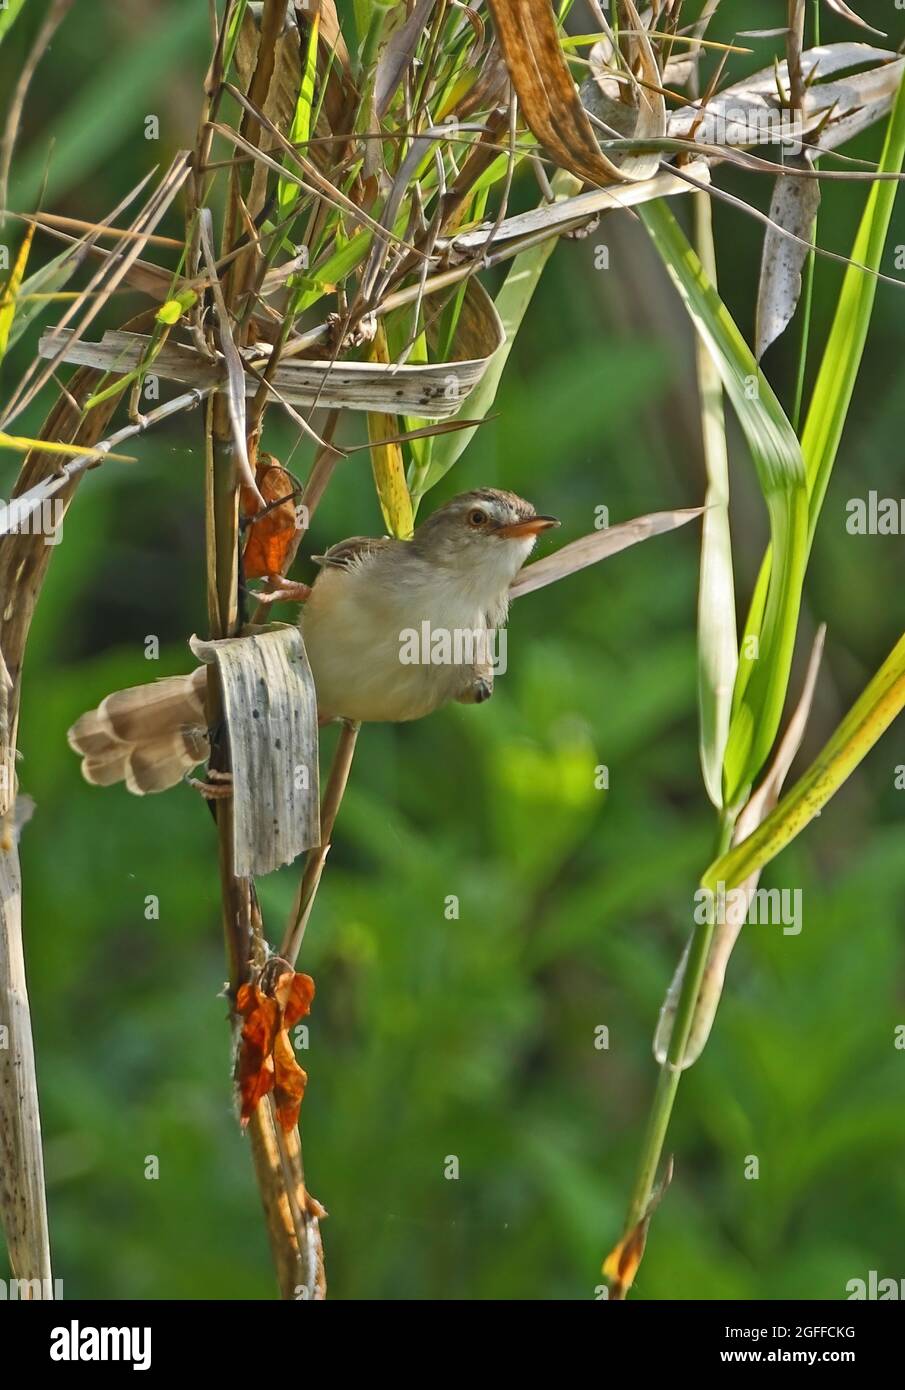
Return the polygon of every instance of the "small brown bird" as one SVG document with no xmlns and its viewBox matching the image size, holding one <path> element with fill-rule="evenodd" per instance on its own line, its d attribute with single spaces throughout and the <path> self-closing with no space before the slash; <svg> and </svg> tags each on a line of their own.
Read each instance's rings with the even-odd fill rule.
<svg viewBox="0 0 905 1390">
<path fill-rule="evenodd" d="M 315 683 L 320 718 L 399 722 L 420 718 L 452 700 L 477 704 L 492 695 L 493 681 L 489 637 L 506 623 L 510 585 L 533 549 L 540 532 L 560 524 L 511 492 L 482 488 L 459 495 L 435 511 L 416 530 L 411 541 L 355 537 L 339 543 L 317 559 L 321 569 L 301 612 L 300 624 Z M 208 756 L 208 736 L 204 705 L 206 667 L 189 674 L 113 693 L 71 727 L 68 742 L 82 758 L 82 772 L 89 782 L 106 786 L 121 780 L 137 795 L 172 787 Z M 441 659 L 406 659 L 406 640 L 425 633 L 450 637 Z"/>
</svg>

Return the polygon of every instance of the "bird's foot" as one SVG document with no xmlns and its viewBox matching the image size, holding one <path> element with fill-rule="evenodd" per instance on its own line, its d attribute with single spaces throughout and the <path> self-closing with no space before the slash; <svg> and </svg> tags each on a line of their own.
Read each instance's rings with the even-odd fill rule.
<svg viewBox="0 0 905 1390">
<path fill-rule="evenodd" d="M 233 793 L 233 779 L 231 773 L 209 767 L 206 779 L 190 777 L 186 779 L 188 784 L 196 790 L 207 800 L 220 800 L 232 797 Z"/>
<path fill-rule="evenodd" d="M 493 673 L 489 672 L 486 674 L 476 675 L 466 688 L 457 698 L 460 703 L 471 704 L 481 704 L 492 696 L 494 687 Z"/>
<path fill-rule="evenodd" d="M 290 581 L 279 575 L 269 575 L 267 579 L 268 588 L 259 591 L 254 595 L 260 604 L 269 604 L 280 601 L 299 602 L 305 602 L 311 593 L 311 586 L 300 582 Z"/>
</svg>

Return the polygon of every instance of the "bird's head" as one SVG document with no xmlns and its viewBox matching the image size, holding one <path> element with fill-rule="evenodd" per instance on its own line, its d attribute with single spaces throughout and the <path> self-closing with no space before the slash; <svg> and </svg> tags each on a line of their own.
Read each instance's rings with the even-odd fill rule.
<svg viewBox="0 0 905 1390">
<path fill-rule="evenodd" d="M 540 532 L 560 524 L 556 518 L 538 513 L 532 504 L 510 492 L 486 488 L 460 494 L 439 508 L 416 529 L 412 542 L 421 555 L 439 565 L 472 577 L 476 586 L 492 593 L 505 590 L 528 558 Z"/>
</svg>

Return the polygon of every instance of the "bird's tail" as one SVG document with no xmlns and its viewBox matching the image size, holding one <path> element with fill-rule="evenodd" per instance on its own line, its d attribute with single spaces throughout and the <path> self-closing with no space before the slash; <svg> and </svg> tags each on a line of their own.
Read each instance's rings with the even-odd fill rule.
<svg viewBox="0 0 905 1390">
<path fill-rule="evenodd" d="M 206 670 L 200 666 L 192 675 L 171 677 L 111 694 L 95 709 L 85 714 L 67 731 L 69 744 L 82 758 L 82 773 L 89 783 L 105 786 L 124 780 L 129 791 L 138 795 L 165 790 L 179 782 L 187 772 L 207 757 L 209 748 L 204 701 Z"/>
</svg>

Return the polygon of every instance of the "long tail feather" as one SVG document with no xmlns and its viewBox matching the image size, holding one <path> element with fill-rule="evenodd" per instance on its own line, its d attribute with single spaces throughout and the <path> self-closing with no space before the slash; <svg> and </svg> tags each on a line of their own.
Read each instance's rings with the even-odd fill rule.
<svg viewBox="0 0 905 1390">
<path fill-rule="evenodd" d="M 97 709 L 84 714 L 67 733 L 70 746 L 81 756 L 83 777 L 93 784 L 105 786 L 124 780 L 128 790 L 138 795 L 165 790 L 181 781 L 186 772 L 205 759 L 209 749 L 204 705 L 205 668 L 201 667 L 189 676 L 168 677 L 153 683 L 117 692 L 105 698 Z"/>
</svg>

